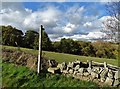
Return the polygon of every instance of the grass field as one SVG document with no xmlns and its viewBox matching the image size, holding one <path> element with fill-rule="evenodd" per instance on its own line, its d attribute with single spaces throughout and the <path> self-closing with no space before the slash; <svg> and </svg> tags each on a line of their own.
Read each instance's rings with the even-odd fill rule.
<svg viewBox="0 0 120 89">
<path fill-rule="evenodd" d="M 58 75 L 47 73 L 41 73 L 40 75 L 38 74 L 34 71 L 30 70 L 24 66 L 18 66 L 14 64 L 8 63 L 0 63 L 0 67 L 2 64 L 2 86 L 5 87 L 15 87 L 19 89 L 21 87 L 41 87 L 39 88 L 48 87 L 79 87 L 83 88 L 84 87 L 87 89 L 98 89 L 98 84 L 95 83 L 91 81 L 86 81 L 82 80 L 74 79 L 71 77 L 67 77 L 62 75 Z M 67 62 L 76 60 L 77 59 L 81 61 L 93 60 L 98 62 L 102 62 L 106 61 L 110 64 L 117 65 L 117 60 L 113 59 L 98 58 L 94 57 L 90 57 L 74 55 L 62 53 L 58 53 L 54 52 L 43 51 L 43 56 L 49 59 L 53 59 L 59 62 L 63 62 L 63 61 Z M 25 48 L 22 48 L 18 49 L 17 47 L 7 46 L 2 46 L 2 49 L 7 49 L 11 50 L 18 51 L 18 50 L 24 52 L 34 55 L 38 56 L 38 50 L 29 49 Z M 104 88 L 106 89 L 106 85 L 105 87 L 104 85 L 102 89 Z M 107 88 L 108 89 L 108 85 Z"/>
<path fill-rule="evenodd" d="M 118 66 L 118 60 L 116 59 L 110 59 L 102 58 L 92 57 L 82 56 L 69 54 L 61 53 L 53 52 L 43 51 L 43 56 L 47 58 L 48 59 L 53 59 L 60 63 L 63 62 L 67 62 L 68 64 L 69 61 L 73 61 L 77 59 L 81 61 L 86 62 L 87 60 L 91 60 L 102 63 L 104 62 L 108 62 L 106 63 Z M 35 55 L 38 55 L 38 50 L 24 48 L 20 48 L 20 50 L 25 52 L 28 53 Z M 15 50 L 19 50 L 18 47 L 6 46 L 2 46 L 3 50 L 4 48 L 7 49 L 11 49 L 17 51 Z"/>
<path fill-rule="evenodd" d="M 82 87 L 80 88 L 85 87 L 85 89 L 93 89 L 93 86 L 96 89 L 96 88 L 98 89 L 98 85 L 97 84 L 90 81 L 88 81 L 90 82 L 76 79 L 74 79 L 71 77 L 66 77 L 62 75 L 55 75 L 48 73 L 41 74 L 39 75 L 35 72 L 30 70 L 23 66 L 15 66 L 14 64 L 6 63 L 2 63 L 2 81 L 3 87 L 11 87 L 11 88 L 12 89 L 12 87 L 15 87 L 18 89 L 20 88 L 21 89 L 20 87 L 26 87 L 26 89 L 30 87 L 38 87 L 42 89 L 44 87 Z"/>
</svg>

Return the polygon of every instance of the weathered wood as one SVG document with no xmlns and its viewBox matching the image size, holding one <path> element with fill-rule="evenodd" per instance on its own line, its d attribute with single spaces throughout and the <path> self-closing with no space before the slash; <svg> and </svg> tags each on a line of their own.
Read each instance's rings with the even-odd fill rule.
<svg viewBox="0 0 120 89">
<path fill-rule="evenodd" d="M 41 51 L 42 45 L 42 24 L 41 27 L 39 29 L 39 47 L 38 60 L 38 65 L 37 72 L 40 73 L 41 69 L 41 57 L 42 51 L 41 53 L 42 49 Z"/>
</svg>

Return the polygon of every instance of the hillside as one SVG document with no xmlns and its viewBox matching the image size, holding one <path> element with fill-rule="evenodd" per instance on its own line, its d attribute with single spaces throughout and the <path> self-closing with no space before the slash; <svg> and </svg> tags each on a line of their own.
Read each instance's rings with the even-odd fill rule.
<svg viewBox="0 0 120 89">
<path fill-rule="evenodd" d="M 118 60 L 114 59 L 99 58 L 95 57 L 80 56 L 76 55 L 61 53 L 53 52 L 43 51 L 42 55 L 43 53 L 43 57 L 44 57 L 48 59 L 53 59 L 60 63 L 64 61 L 68 63 L 69 61 L 73 61 L 77 59 L 84 62 L 84 61 L 91 60 L 102 63 L 106 61 L 109 65 L 110 64 L 118 66 Z M 38 54 L 38 50 L 24 48 L 20 48 L 20 50 L 18 47 L 6 46 L 2 46 L 2 49 L 5 49 L 16 50 L 14 51 L 19 50 L 30 54 L 35 55 L 37 56 Z"/>
</svg>

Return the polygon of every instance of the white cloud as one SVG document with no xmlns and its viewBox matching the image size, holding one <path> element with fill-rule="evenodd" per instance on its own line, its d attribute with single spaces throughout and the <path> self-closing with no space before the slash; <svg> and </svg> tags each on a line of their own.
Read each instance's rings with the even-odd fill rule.
<svg viewBox="0 0 120 89">
<path fill-rule="evenodd" d="M 25 11 L 31 13 L 32 13 L 32 10 L 27 8 L 25 8 Z"/>
<path fill-rule="evenodd" d="M 91 32 L 86 35 L 79 34 L 70 36 L 66 36 L 58 37 L 60 36 L 56 37 L 55 36 L 55 40 L 53 37 L 52 41 L 60 41 L 61 38 L 66 38 L 66 39 L 70 38 L 74 40 L 85 40 L 89 41 L 94 40 L 102 39 L 102 36 L 105 36 L 105 34 L 101 32 Z"/>
<path fill-rule="evenodd" d="M 103 17 L 95 19 L 94 17 L 94 20 L 87 20 L 89 21 L 85 20 L 87 21 L 83 24 L 84 28 L 84 30 L 85 28 L 87 32 L 97 32 L 103 29 L 104 25 L 103 27 L 103 22 L 107 20 L 108 18 L 111 19 L 111 16 L 103 16 Z M 89 18 L 90 18 L 90 17 L 89 16 Z"/>
<path fill-rule="evenodd" d="M 63 30 L 65 33 L 69 33 L 73 32 L 76 27 L 74 24 L 68 23 L 63 29 Z"/>
<path fill-rule="evenodd" d="M 104 33 L 100 32 L 90 32 L 86 37 L 89 39 L 100 39 L 104 36 L 102 35 L 106 35 Z"/>
<path fill-rule="evenodd" d="M 111 16 L 104 16 L 99 19 L 99 20 L 103 22 L 104 21 L 111 18 Z"/>
<path fill-rule="evenodd" d="M 43 11 L 37 11 L 32 13 L 26 17 L 23 23 L 24 23 L 26 27 L 29 26 L 31 26 L 31 29 L 33 26 L 36 30 L 42 23 L 45 27 L 49 28 L 52 28 L 57 26 L 57 22 L 59 18 L 61 15 L 60 16 L 61 12 L 54 7 L 47 7 L 47 9 Z"/>
<path fill-rule="evenodd" d="M 10 9 L 2 9 L 0 12 L 1 14 L 0 15 L 2 18 L 2 23 L 0 23 L 0 24 L 5 25 L 11 25 L 17 27 L 19 29 L 25 29 L 22 25 L 24 18 L 25 20 L 26 15 L 30 14 L 29 13 L 23 10 L 23 11 L 18 10 L 14 10 L 9 8 Z"/>
<path fill-rule="evenodd" d="M 90 15 L 92 16 L 85 16 L 84 14 L 87 10 L 84 6 L 80 7 L 79 5 L 73 5 L 73 6 L 68 8 L 66 11 L 62 11 L 58 8 L 55 6 L 48 6 L 44 8 L 41 10 L 36 11 L 32 11 L 32 10 L 27 8 L 23 8 L 20 4 L 20 6 L 17 7 L 15 3 L 16 9 L 12 3 L 9 9 L 8 5 L 7 7 L 8 4 L 9 3 L 5 4 L 4 8 L 2 8 L 0 12 L 0 16 L 2 17 L 2 23 L 0 23 L 0 24 L 7 25 L 11 25 L 16 27 L 24 32 L 29 29 L 33 29 L 38 30 L 38 29 L 41 24 L 43 24 L 48 34 L 52 41 L 56 41 L 60 40 L 60 39 L 65 37 L 66 38 L 71 38 L 75 40 L 88 39 L 86 40 L 94 39 L 98 39 L 104 35 L 104 34 L 99 31 L 102 29 L 102 22 L 108 17 L 106 16 L 102 17 L 98 19 L 98 16 Z M 87 35 L 79 34 L 80 33 L 88 33 Z M 21 9 L 20 7 L 21 6 Z M 75 34 L 76 33 L 78 34 Z"/>
<path fill-rule="evenodd" d="M 82 25 L 85 27 L 91 27 L 92 25 L 92 23 L 90 22 L 86 22 L 86 23 Z"/>
<path fill-rule="evenodd" d="M 17 27 L 19 29 L 23 30 L 25 33 L 25 30 L 30 29 L 38 29 L 41 24 L 42 24 L 46 27 L 47 27 L 51 28 L 57 26 L 56 22 L 61 15 L 59 15 L 60 13 L 61 12 L 54 7 L 47 7 L 46 10 L 42 11 L 38 11 L 32 12 L 32 10 L 27 8 L 24 9 L 20 8 L 22 9 L 17 9 L 5 8 L 5 7 L 4 5 L 4 9 L 1 9 L 0 14 L 0 15 L 2 18 L 2 23 L 0 23 L 0 24 L 5 25 L 11 25 Z"/>
<path fill-rule="evenodd" d="M 84 16 L 83 15 L 85 11 L 85 8 L 83 6 L 81 7 L 77 5 L 74 6 L 69 8 L 65 14 L 65 15 L 69 22 L 70 20 L 70 23 L 75 24 L 81 24 L 82 20 Z"/>
</svg>

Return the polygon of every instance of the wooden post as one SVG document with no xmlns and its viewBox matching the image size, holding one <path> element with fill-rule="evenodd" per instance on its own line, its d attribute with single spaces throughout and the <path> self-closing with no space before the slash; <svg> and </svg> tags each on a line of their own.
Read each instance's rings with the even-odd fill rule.
<svg viewBox="0 0 120 89">
<path fill-rule="evenodd" d="M 41 71 L 41 60 L 42 48 L 42 24 L 41 27 L 39 29 L 39 47 L 38 60 L 38 67 L 37 72 L 40 73 Z"/>
</svg>

